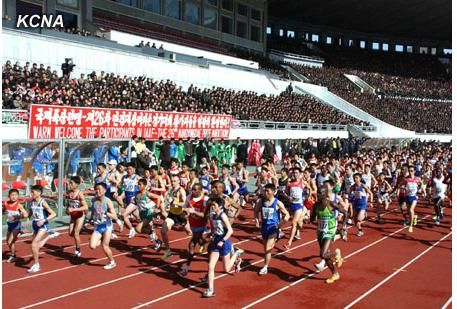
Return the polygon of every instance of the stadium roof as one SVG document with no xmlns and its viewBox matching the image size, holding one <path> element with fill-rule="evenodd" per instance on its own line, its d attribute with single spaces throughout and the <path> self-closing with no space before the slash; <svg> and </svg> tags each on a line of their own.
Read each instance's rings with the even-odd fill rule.
<svg viewBox="0 0 457 309">
<path fill-rule="evenodd" d="M 339 29 L 351 30 L 360 32 L 382 34 L 414 39 L 427 39 L 441 41 L 451 41 L 452 21 L 452 0 L 370 0 L 366 1 L 356 0 L 269 0 L 269 16 L 290 19 L 308 24 L 326 26 Z"/>
</svg>

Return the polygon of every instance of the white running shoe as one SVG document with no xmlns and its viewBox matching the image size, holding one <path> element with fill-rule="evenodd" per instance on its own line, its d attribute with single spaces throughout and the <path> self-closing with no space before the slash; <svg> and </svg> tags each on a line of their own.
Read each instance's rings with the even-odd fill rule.
<svg viewBox="0 0 457 309">
<path fill-rule="evenodd" d="M 27 272 L 30 273 L 34 273 L 40 271 L 40 265 L 38 264 L 33 264 L 29 269 Z"/>
<path fill-rule="evenodd" d="M 12 262 L 16 261 L 16 256 L 14 255 L 12 255 L 8 258 L 7 263 L 14 263 Z"/>
<path fill-rule="evenodd" d="M 136 233 L 135 229 L 131 228 L 133 229 L 130 229 L 129 233 L 128 238 L 129 239 L 133 238 L 136 234 Z"/>
<path fill-rule="evenodd" d="M 263 276 L 267 274 L 268 272 L 268 267 L 265 266 L 257 273 L 261 276 Z"/>
<path fill-rule="evenodd" d="M 111 235 L 111 239 L 117 239 L 118 237 L 116 234 L 112 233 Z M 98 243 L 98 245 L 99 245 L 99 244 Z"/>
<path fill-rule="evenodd" d="M 325 260 L 322 260 L 318 263 L 314 264 L 314 265 L 318 272 L 322 272 L 324 270 L 325 266 Z"/>
<path fill-rule="evenodd" d="M 155 242 L 157 240 L 157 236 L 155 231 L 154 230 L 149 234 L 149 238 L 151 242 Z"/>
<path fill-rule="evenodd" d="M 81 255 L 81 251 L 79 250 L 75 250 L 75 252 L 73 256 L 74 257 L 80 257 Z"/>
<path fill-rule="evenodd" d="M 119 228 L 119 232 L 121 233 L 123 232 L 124 222 L 121 220 L 119 219 L 115 222 L 118 224 Z"/>
<path fill-rule="evenodd" d="M 104 266 L 104 269 L 108 270 L 113 268 L 116 267 L 116 264 L 114 260 L 111 261 L 107 264 Z"/>
<path fill-rule="evenodd" d="M 56 238 L 56 237 L 60 236 L 60 233 L 56 231 L 49 230 L 48 232 L 49 238 L 50 239 Z"/>
</svg>

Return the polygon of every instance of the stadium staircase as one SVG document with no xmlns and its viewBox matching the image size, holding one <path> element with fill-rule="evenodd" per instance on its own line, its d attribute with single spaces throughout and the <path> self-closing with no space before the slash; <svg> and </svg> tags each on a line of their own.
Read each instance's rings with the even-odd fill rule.
<svg viewBox="0 0 457 309">
<path fill-rule="evenodd" d="M 343 75 L 364 92 L 366 93 L 370 93 L 375 94 L 376 92 L 375 88 L 370 85 L 359 77 L 355 75 L 345 74 Z"/>
</svg>

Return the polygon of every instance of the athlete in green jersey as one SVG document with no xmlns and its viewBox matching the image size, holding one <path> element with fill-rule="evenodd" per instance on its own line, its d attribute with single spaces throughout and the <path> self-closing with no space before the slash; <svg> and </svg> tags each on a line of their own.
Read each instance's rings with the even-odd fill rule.
<svg viewBox="0 0 457 309">
<path fill-rule="evenodd" d="M 162 198 L 162 196 L 152 193 L 148 191 L 148 181 L 143 178 L 138 180 L 138 186 L 139 190 L 136 195 L 134 199 L 134 203 L 137 207 L 139 211 L 141 222 L 136 225 L 136 231 L 139 233 L 149 234 L 150 241 L 154 243 L 154 249 L 157 250 L 161 248 L 161 242 L 156 235 L 154 228 L 154 223 L 153 218 L 159 213 L 165 213 L 163 207 L 160 207 L 155 204 L 152 199 L 158 200 Z"/>
<path fill-rule="evenodd" d="M 318 197 L 318 201 L 315 205 L 311 217 L 311 222 L 317 217 L 317 238 L 320 248 L 320 255 L 322 259 L 324 259 L 328 267 L 332 271 L 332 276 L 325 281 L 328 283 L 332 283 L 339 279 L 339 275 L 333 263 L 339 268 L 342 266 L 343 260 L 340 249 L 333 251 L 330 250 L 330 246 L 335 237 L 337 229 L 337 217 L 336 210 L 343 214 L 343 231 L 345 234 L 345 229 L 347 218 L 347 213 L 343 205 L 345 202 L 333 192 L 334 186 L 334 182 L 331 180 L 326 180 Z"/>
</svg>

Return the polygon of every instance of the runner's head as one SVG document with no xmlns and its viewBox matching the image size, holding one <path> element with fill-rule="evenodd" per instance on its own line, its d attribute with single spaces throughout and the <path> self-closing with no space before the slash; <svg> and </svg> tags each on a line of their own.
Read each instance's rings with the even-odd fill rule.
<svg viewBox="0 0 457 309">
<path fill-rule="evenodd" d="M 176 189 L 179 187 L 180 187 L 180 179 L 178 175 L 174 175 L 170 177 L 171 183 L 173 188 Z"/>
<path fill-rule="evenodd" d="M 9 190 L 8 195 L 10 201 L 15 202 L 18 200 L 19 196 L 19 192 L 18 190 L 13 188 Z"/>
<path fill-rule="evenodd" d="M 359 173 L 357 173 L 353 175 L 354 182 L 358 185 L 361 183 L 361 174 Z"/>
<path fill-rule="evenodd" d="M 31 188 L 31 195 L 33 199 L 36 199 L 40 197 L 43 191 L 43 188 L 41 186 L 37 185 L 33 185 Z"/>
<path fill-rule="evenodd" d="M 127 172 L 128 176 L 131 176 L 135 174 L 135 165 L 133 163 L 129 163 L 127 166 Z"/>
<path fill-rule="evenodd" d="M 69 185 L 71 190 L 77 190 L 81 182 L 81 178 L 78 176 L 72 176 L 70 180 Z"/>
<path fill-rule="evenodd" d="M 98 182 L 100 183 L 95 184 L 94 188 L 95 188 L 96 197 L 99 198 L 101 198 L 105 195 L 107 188 L 106 184 L 103 182 Z"/>
<path fill-rule="evenodd" d="M 214 198 L 210 198 L 207 202 L 207 210 L 209 211 L 210 208 L 214 210 L 213 211 L 217 213 L 218 212 L 222 209 L 224 204 L 224 200 L 222 198 L 218 197 L 212 197 Z"/>
<path fill-rule="evenodd" d="M 199 183 L 197 183 L 192 186 L 192 197 L 196 198 L 201 196 L 202 194 L 203 188 L 201 184 Z"/>
<path fill-rule="evenodd" d="M 222 165 L 222 175 L 226 176 L 229 172 L 230 170 L 230 166 L 226 164 Z"/>
<path fill-rule="evenodd" d="M 155 166 L 151 166 L 149 170 L 150 171 L 151 177 L 156 177 L 158 174 L 158 166 L 154 165 Z"/>
<path fill-rule="evenodd" d="M 104 163 L 100 163 L 98 164 L 97 165 L 97 172 L 100 176 L 101 175 L 105 172 L 106 168 L 106 165 Z"/>
<path fill-rule="evenodd" d="M 275 184 L 266 184 L 264 188 L 264 192 L 265 196 L 268 200 L 271 200 L 275 195 L 276 189 L 274 185 Z"/>
<path fill-rule="evenodd" d="M 142 191 L 146 189 L 148 184 L 147 179 L 143 178 L 142 178 L 138 180 L 138 187 L 139 191 Z"/>
<path fill-rule="evenodd" d="M 224 183 L 218 180 L 216 180 L 211 183 L 211 192 L 216 195 L 219 196 L 221 196 L 223 194 L 224 188 Z"/>
<path fill-rule="evenodd" d="M 191 169 L 189 172 L 189 178 L 191 179 L 195 179 L 197 176 L 197 171 L 195 169 Z"/>
</svg>

